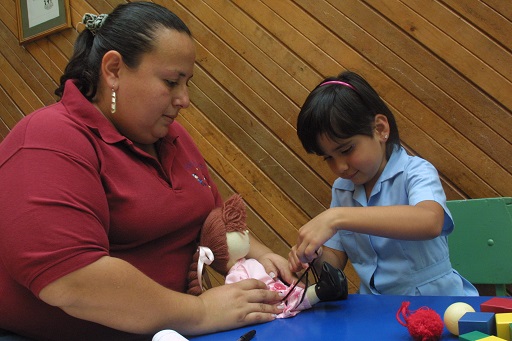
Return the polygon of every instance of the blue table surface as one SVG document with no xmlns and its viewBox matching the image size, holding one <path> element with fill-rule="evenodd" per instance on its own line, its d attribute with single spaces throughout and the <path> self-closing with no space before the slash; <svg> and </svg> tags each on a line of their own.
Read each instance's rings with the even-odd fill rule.
<svg viewBox="0 0 512 341">
<path fill-rule="evenodd" d="M 490 299 L 490 297 L 409 296 L 367 295 L 351 294 L 346 301 L 324 302 L 319 303 L 309 310 L 303 311 L 294 317 L 285 319 L 277 319 L 271 322 L 241 328 L 229 331 L 195 337 L 189 337 L 189 340 L 200 341 L 224 341 L 236 341 L 239 337 L 252 329 L 256 329 L 256 334 L 252 341 L 283 340 L 295 341 L 308 340 L 358 340 L 371 341 L 376 340 L 409 341 L 413 340 L 406 327 L 402 326 L 396 319 L 396 314 L 404 301 L 410 301 L 409 310 L 413 311 L 421 307 L 428 307 L 436 311 L 442 318 L 447 307 L 456 302 L 465 302 L 471 305 L 476 311 L 480 311 L 480 304 Z M 441 340 L 458 340 L 457 336 L 452 335 L 445 326 Z"/>
</svg>

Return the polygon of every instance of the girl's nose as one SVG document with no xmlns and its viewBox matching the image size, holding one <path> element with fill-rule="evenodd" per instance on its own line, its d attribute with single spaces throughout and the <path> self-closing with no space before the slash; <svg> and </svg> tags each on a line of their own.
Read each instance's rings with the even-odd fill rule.
<svg viewBox="0 0 512 341">
<path fill-rule="evenodd" d="M 342 173 L 349 169 L 346 159 L 342 157 L 336 158 L 335 165 L 337 172 Z"/>
</svg>

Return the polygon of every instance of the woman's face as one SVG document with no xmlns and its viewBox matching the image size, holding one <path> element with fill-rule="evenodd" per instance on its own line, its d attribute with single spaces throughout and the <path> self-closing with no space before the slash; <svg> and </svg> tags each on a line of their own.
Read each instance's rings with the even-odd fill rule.
<svg viewBox="0 0 512 341">
<path fill-rule="evenodd" d="M 167 135 L 169 126 L 177 116 L 180 109 L 188 107 L 190 103 L 187 84 L 193 73 L 195 58 L 195 47 L 192 39 L 188 34 L 164 28 L 159 30 L 156 35 L 154 43 L 155 49 L 148 53 L 144 54 L 138 67 L 134 69 L 128 68 L 124 63 L 119 71 L 118 82 L 116 86 L 117 106 L 116 112 L 108 117 L 121 133 L 135 143 L 145 145 L 149 145 Z"/>
</svg>

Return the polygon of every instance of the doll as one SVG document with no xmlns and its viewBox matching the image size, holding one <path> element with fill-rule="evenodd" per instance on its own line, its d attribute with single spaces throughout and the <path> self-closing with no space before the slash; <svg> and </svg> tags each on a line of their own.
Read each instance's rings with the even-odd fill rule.
<svg viewBox="0 0 512 341">
<path fill-rule="evenodd" d="M 236 194 L 225 201 L 222 207 L 214 208 L 205 221 L 201 232 L 198 250 L 194 257 L 194 261 L 190 268 L 188 293 L 198 295 L 202 293 L 202 274 L 204 264 L 210 265 L 216 271 L 225 277 L 225 284 L 237 282 L 244 279 L 255 278 L 265 283 L 270 290 L 283 292 L 285 308 L 278 318 L 292 317 L 302 310 L 309 309 L 315 304 L 321 301 L 341 300 L 347 298 L 348 290 L 346 278 L 342 270 L 336 269 L 327 263 L 323 263 L 321 275 L 317 283 L 306 288 L 295 285 L 289 286 L 277 278 L 274 278 L 267 274 L 262 264 L 255 259 L 246 259 L 250 246 L 249 232 L 246 225 L 246 213 L 244 201 L 240 195 Z"/>
</svg>

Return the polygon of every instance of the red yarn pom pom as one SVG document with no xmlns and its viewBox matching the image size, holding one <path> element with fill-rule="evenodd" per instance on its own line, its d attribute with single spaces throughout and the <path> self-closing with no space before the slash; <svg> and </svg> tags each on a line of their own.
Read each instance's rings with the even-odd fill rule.
<svg viewBox="0 0 512 341">
<path fill-rule="evenodd" d="M 410 302 L 404 301 L 397 313 L 397 319 L 400 324 L 407 327 L 408 331 L 415 341 L 436 341 L 440 340 L 443 330 L 444 324 L 439 314 L 430 308 L 424 307 L 412 312 L 409 309 Z M 406 321 L 402 322 L 401 316 Z"/>
</svg>

